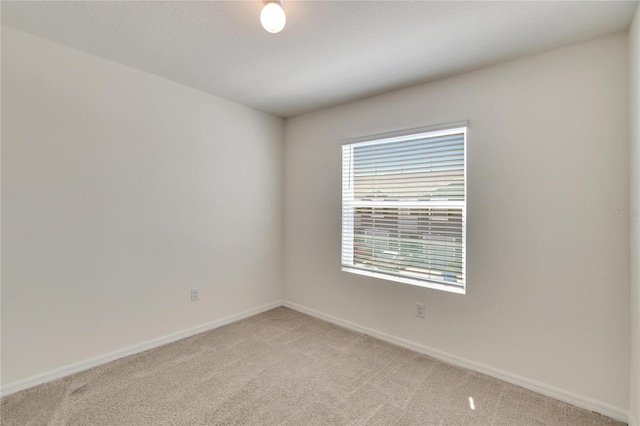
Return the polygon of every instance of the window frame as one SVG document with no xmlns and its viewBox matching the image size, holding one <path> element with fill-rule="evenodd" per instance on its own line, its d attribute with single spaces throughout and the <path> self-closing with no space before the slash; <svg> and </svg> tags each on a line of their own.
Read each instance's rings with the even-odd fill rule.
<svg viewBox="0 0 640 426">
<path fill-rule="evenodd" d="M 351 241 L 350 264 L 345 264 L 345 227 L 351 227 L 351 235 L 353 235 L 353 225 L 355 221 L 355 208 L 351 206 L 353 210 L 350 221 L 345 220 L 350 216 L 346 213 L 345 198 L 345 169 L 344 158 L 342 159 L 341 204 L 342 221 L 341 232 L 341 267 L 342 271 L 391 281 L 460 294 L 466 294 L 467 282 L 466 266 L 467 260 L 466 246 L 467 242 L 467 203 L 468 183 L 467 176 L 468 158 L 467 153 L 468 131 L 469 126 L 467 120 L 450 123 L 399 130 L 392 132 L 382 133 L 344 140 L 341 145 L 341 157 L 346 146 L 359 147 L 377 144 L 407 141 L 412 139 L 427 138 L 457 134 L 464 134 L 463 151 L 464 200 L 461 208 L 462 218 L 462 251 L 461 255 L 462 285 L 445 284 L 441 282 L 411 277 L 388 271 L 377 271 L 359 268 L 353 265 L 354 240 Z M 350 180 L 348 187 L 353 191 L 353 181 L 354 177 L 353 170 L 354 164 L 351 160 L 346 178 Z M 380 200 L 380 207 L 396 207 L 401 208 L 403 201 L 395 201 L 393 206 Z M 412 202 L 404 202 L 408 205 Z M 446 203 L 440 201 L 441 205 Z"/>
</svg>

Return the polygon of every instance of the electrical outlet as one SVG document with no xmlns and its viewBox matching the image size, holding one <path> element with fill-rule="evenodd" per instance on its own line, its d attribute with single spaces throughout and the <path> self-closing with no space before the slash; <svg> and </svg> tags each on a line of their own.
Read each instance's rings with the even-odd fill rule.
<svg viewBox="0 0 640 426">
<path fill-rule="evenodd" d="M 199 300 L 199 288 L 192 288 L 191 291 L 191 301 L 195 301 Z"/>
<path fill-rule="evenodd" d="M 425 316 L 425 305 L 420 303 L 417 303 L 416 306 L 416 316 L 422 318 L 426 317 Z"/>
</svg>

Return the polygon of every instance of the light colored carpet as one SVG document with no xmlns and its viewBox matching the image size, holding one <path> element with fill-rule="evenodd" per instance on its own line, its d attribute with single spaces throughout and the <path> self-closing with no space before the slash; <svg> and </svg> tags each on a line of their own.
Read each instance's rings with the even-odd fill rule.
<svg viewBox="0 0 640 426">
<path fill-rule="evenodd" d="M 236 323 L 5 397 L 1 402 L 2 425 L 328 425 L 617 425 L 621 423 L 477 373 L 440 362 L 434 359 L 310 317 L 285 308 L 279 308 Z"/>
</svg>

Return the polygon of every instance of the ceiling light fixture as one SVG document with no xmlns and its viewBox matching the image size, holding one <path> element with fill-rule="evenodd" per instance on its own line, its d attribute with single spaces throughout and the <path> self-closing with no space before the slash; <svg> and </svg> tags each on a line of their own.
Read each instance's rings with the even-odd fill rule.
<svg viewBox="0 0 640 426">
<path fill-rule="evenodd" d="M 278 33 L 285 27 L 286 21 L 286 16 L 282 6 L 282 0 L 265 0 L 265 5 L 261 11 L 260 18 L 261 23 L 265 30 L 271 33 Z"/>
</svg>

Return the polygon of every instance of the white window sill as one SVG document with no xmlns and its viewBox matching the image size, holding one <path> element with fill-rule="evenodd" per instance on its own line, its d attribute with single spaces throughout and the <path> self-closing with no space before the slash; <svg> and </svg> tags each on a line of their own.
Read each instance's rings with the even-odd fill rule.
<svg viewBox="0 0 640 426">
<path fill-rule="evenodd" d="M 439 290 L 459 294 L 466 294 L 466 290 L 465 287 L 447 285 L 418 279 L 391 274 L 387 274 L 383 272 L 377 272 L 344 266 L 342 266 L 342 271 L 376 278 L 427 288 Z"/>
</svg>

